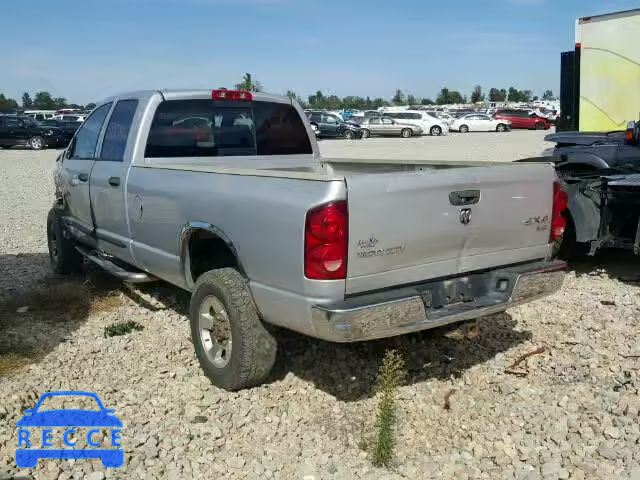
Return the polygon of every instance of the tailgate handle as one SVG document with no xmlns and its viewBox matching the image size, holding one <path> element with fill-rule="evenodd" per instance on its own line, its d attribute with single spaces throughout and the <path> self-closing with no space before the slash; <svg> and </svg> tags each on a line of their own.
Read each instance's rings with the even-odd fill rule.
<svg viewBox="0 0 640 480">
<path fill-rule="evenodd" d="M 472 205 L 478 203 L 480 199 L 480 190 L 464 190 L 462 191 L 457 191 L 449 193 L 449 200 L 451 204 L 455 206 Z"/>
</svg>

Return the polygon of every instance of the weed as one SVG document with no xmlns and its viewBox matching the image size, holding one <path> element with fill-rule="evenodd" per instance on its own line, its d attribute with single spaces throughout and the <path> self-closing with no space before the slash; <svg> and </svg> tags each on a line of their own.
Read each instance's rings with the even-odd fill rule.
<svg viewBox="0 0 640 480">
<path fill-rule="evenodd" d="M 388 350 L 385 354 L 378 375 L 376 385 L 380 397 L 374 435 L 370 442 L 366 442 L 369 446 L 373 464 L 377 466 L 389 466 L 394 456 L 395 440 L 395 427 L 396 421 L 395 400 L 397 389 L 404 380 L 406 376 L 405 363 L 402 355 L 395 350 Z"/>
<path fill-rule="evenodd" d="M 140 331 L 144 329 L 143 325 L 139 324 L 138 322 L 132 321 L 123 321 L 121 322 L 117 322 L 105 327 L 104 332 L 104 336 L 105 338 L 109 337 L 125 335 L 134 331 Z"/>
</svg>

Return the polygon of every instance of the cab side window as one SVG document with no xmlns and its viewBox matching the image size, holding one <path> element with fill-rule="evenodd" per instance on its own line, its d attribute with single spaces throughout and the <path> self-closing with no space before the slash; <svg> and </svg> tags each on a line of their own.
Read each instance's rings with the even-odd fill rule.
<svg viewBox="0 0 640 480">
<path fill-rule="evenodd" d="M 72 145 L 71 158 L 80 159 L 94 159 L 97 144 L 103 124 L 112 104 L 108 103 L 100 107 L 93 112 L 82 125 L 78 131 L 75 137 Z"/>
<path fill-rule="evenodd" d="M 122 100 L 117 103 L 111 116 L 105 134 L 101 149 L 100 160 L 122 162 L 131 126 L 138 104 L 138 100 Z"/>
</svg>

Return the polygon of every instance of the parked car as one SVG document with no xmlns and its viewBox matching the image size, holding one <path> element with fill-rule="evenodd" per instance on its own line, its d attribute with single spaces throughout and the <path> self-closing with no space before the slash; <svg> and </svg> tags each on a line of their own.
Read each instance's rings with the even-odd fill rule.
<svg viewBox="0 0 640 480">
<path fill-rule="evenodd" d="M 54 120 L 63 121 L 69 121 L 82 122 L 86 119 L 85 115 L 79 114 L 58 114 L 54 116 L 53 117 Z"/>
<path fill-rule="evenodd" d="M 71 137 L 58 128 L 41 124 L 29 116 L 19 115 L 0 115 L 0 148 L 10 148 L 14 146 L 28 146 L 36 151 L 47 147 L 65 147 Z"/>
<path fill-rule="evenodd" d="M 39 121 L 53 118 L 54 114 L 55 116 L 55 111 L 39 110 L 25 110 L 23 114 L 29 116 L 32 118 Z"/>
<path fill-rule="evenodd" d="M 525 129 L 548 130 L 551 126 L 551 122 L 545 118 L 539 116 L 534 113 L 531 113 L 525 110 L 497 110 L 493 117 L 497 120 L 507 120 L 511 122 L 511 128 L 516 129 Z"/>
<path fill-rule="evenodd" d="M 357 139 L 362 138 L 362 131 L 358 126 L 350 122 L 345 122 L 340 116 L 324 111 L 308 111 L 307 116 L 312 126 L 316 126 L 318 131 L 317 136 L 321 138 L 334 138 Z"/>
<path fill-rule="evenodd" d="M 460 117 L 456 118 L 451 122 L 450 127 L 451 131 L 457 131 L 461 133 L 466 133 L 472 131 L 490 131 L 505 132 L 511 129 L 511 122 L 508 120 L 501 120 L 495 119 L 485 114 L 473 113 L 475 114 L 467 114 Z"/>
<path fill-rule="evenodd" d="M 75 121 L 62 121 L 50 119 L 51 120 L 45 120 L 38 122 L 44 126 L 55 127 L 61 130 L 66 136 L 66 143 L 68 143 L 71 139 L 82 123 Z"/>
<path fill-rule="evenodd" d="M 428 134 L 435 136 L 445 135 L 449 130 L 448 125 L 444 122 L 431 116 L 427 112 L 407 110 L 403 112 L 394 112 L 384 113 L 384 116 L 392 118 L 400 122 L 419 126 L 422 130 L 424 134 Z"/>
<path fill-rule="evenodd" d="M 422 128 L 416 125 L 401 122 L 385 116 L 380 116 L 376 117 L 367 117 L 360 123 L 360 127 L 362 130 L 362 137 L 367 138 L 371 136 L 400 136 L 404 138 L 408 138 L 415 135 L 421 135 L 423 132 Z"/>
<path fill-rule="evenodd" d="M 411 161 L 321 158 L 314 135 L 300 107 L 285 96 L 229 90 L 150 90 L 116 95 L 99 103 L 56 164 L 56 198 L 47 220 L 49 255 L 54 272 L 69 273 L 80 269 L 85 258 L 127 282 L 144 282 L 160 279 L 191 292 L 190 315 L 192 343 L 203 370 L 215 385 L 234 391 L 265 381 L 276 359 L 277 339 L 263 324 L 273 324 L 328 341 L 351 342 L 387 337 L 476 319 L 558 291 L 563 281 L 566 263 L 552 260 L 552 251 L 563 232 L 564 197 L 550 163 L 459 164 Z M 184 118 L 204 115 L 212 119 L 207 128 L 176 126 Z M 251 123 L 235 122 L 240 118 L 253 118 Z"/>
</svg>

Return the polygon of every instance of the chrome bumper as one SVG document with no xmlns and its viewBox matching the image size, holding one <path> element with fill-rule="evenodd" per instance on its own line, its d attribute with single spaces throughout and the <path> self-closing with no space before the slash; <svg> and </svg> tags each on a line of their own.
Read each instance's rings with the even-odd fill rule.
<svg viewBox="0 0 640 480">
<path fill-rule="evenodd" d="M 516 266 L 490 272 L 431 282 L 404 288 L 353 297 L 331 305 L 315 305 L 312 309 L 312 316 L 316 337 L 337 342 L 350 342 L 383 338 L 433 328 L 452 323 L 470 320 L 501 312 L 509 308 L 552 294 L 561 288 L 567 266 L 565 262 L 554 261 Z M 432 292 L 457 292 L 461 287 L 472 283 L 482 286 L 483 294 L 473 299 L 445 305 L 434 306 L 432 302 Z"/>
</svg>

